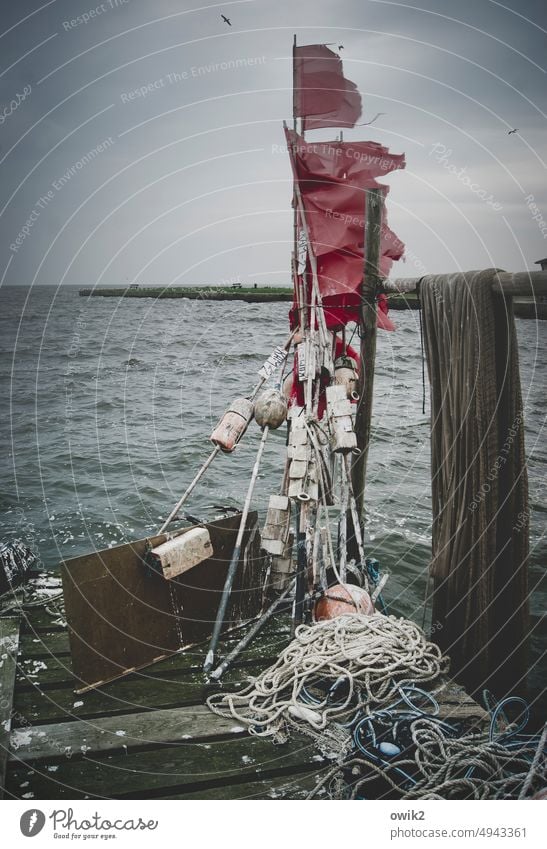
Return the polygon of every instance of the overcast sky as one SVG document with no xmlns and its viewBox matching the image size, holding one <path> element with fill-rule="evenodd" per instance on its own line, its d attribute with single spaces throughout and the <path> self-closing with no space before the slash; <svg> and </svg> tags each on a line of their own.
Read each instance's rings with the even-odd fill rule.
<svg viewBox="0 0 547 849">
<path fill-rule="evenodd" d="M 407 168 L 388 176 L 390 224 L 407 246 L 407 261 L 394 264 L 393 277 L 492 266 L 513 270 L 534 268 L 534 261 L 547 256 L 546 103 L 547 14 L 544 0 L 462 0 L 458 4 L 447 0 L 242 0 L 204 5 L 188 0 L 51 0 L 44 2 L 1 0 L 0 138 L 1 198 L 0 278 L 4 284 L 222 283 L 228 281 L 289 284 L 291 231 L 289 162 L 283 148 L 282 123 L 292 112 L 291 42 L 343 44 L 344 71 L 363 93 L 364 121 L 383 111 L 374 125 L 345 132 L 345 139 L 372 139 L 406 154 Z M 332 139 L 334 131 L 310 132 L 309 139 Z M 231 19 L 231 28 L 221 20 L 221 12 Z"/>
</svg>

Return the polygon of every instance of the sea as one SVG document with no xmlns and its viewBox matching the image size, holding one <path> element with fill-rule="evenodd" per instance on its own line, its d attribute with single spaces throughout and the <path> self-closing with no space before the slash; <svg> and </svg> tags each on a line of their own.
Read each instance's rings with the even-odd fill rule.
<svg viewBox="0 0 547 849">
<path fill-rule="evenodd" d="M 20 539 L 34 549 L 43 570 L 56 573 L 61 560 L 147 536 L 156 531 L 210 452 L 209 435 L 226 407 L 234 397 L 248 394 L 258 381 L 258 371 L 275 346 L 284 343 L 288 335 L 287 303 L 253 304 L 201 300 L 82 297 L 74 286 L 0 287 L 0 376 L 3 405 L 1 433 L 0 543 Z M 397 330 L 378 333 L 372 443 L 368 461 L 366 549 L 391 574 L 385 591 L 393 612 L 422 622 L 431 547 L 430 434 L 428 389 L 424 384 L 418 311 L 392 312 Z M 545 534 L 547 448 L 545 433 L 547 354 L 547 322 L 516 319 L 524 400 L 530 500 L 530 602 L 532 615 L 531 698 L 537 700 L 545 681 L 544 659 L 547 640 L 544 575 L 547 558 Z M 233 455 L 219 455 L 183 509 L 195 519 L 208 519 L 219 514 L 219 507 L 242 507 L 261 432 L 254 423 Z M 278 491 L 283 472 L 285 428 L 269 435 L 252 505 L 263 518 L 269 494 Z"/>
</svg>

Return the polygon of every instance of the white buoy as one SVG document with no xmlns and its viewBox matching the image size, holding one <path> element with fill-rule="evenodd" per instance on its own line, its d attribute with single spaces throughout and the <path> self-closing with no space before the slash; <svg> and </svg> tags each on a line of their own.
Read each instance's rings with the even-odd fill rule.
<svg viewBox="0 0 547 849">
<path fill-rule="evenodd" d="M 255 403 L 254 413 L 257 424 L 262 428 L 267 426 L 271 429 L 276 429 L 281 426 L 287 417 L 287 401 L 281 392 L 276 389 L 270 389 L 264 391 L 260 396 Z"/>
</svg>

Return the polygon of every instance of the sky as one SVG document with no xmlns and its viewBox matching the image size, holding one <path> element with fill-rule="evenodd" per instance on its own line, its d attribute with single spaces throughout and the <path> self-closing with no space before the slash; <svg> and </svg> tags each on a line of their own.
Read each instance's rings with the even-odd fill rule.
<svg viewBox="0 0 547 849">
<path fill-rule="evenodd" d="M 204 4 L 196 0 L 51 0 L 44 2 L 0 0 L 0 281 L 2 285 L 229 284 L 289 285 L 292 240 L 291 179 L 281 123 L 292 116 L 292 42 L 340 44 L 345 73 L 363 93 L 364 121 L 384 112 L 371 126 L 344 131 L 345 140 L 374 140 L 406 155 L 407 167 L 388 176 L 390 225 L 406 245 L 406 260 L 393 264 L 393 278 L 496 266 L 511 271 L 538 268 L 533 262 L 547 256 L 546 106 L 547 8 L 541 0 L 462 0 L 458 3 L 441 0 L 241 0 Z M 333 139 L 336 130 L 310 132 L 309 140 Z"/>
</svg>

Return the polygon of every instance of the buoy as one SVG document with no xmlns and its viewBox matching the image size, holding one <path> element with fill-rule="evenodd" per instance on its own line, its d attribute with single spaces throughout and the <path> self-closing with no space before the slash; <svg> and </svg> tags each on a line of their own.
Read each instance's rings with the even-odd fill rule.
<svg viewBox="0 0 547 849">
<path fill-rule="evenodd" d="M 336 584 L 328 589 L 324 595 L 315 603 L 314 617 L 316 621 L 330 620 L 342 615 L 357 614 L 371 615 L 376 611 L 368 593 L 362 588 L 349 584 Z"/>
<path fill-rule="evenodd" d="M 254 405 L 248 398 L 237 398 L 232 403 L 220 420 L 210 437 L 211 442 L 220 447 L 222 451 L 230 453 L 235 447 L 245 432 L 253 416 L 254 410 Z"/>
<path fill-rule="evenodd" d="M 355 363 L 353 359 L 347 356 L 336 358 L 335 364 L 334 381 L 335 384 L 343 385 L 346 389 L 347 398 L 354 401 L 359 400 L 358 387 L 358 376 Z"/>
<path fill-rule="evenodd" d="M 294 374 L 292 371 L 288 373 L 283 382 L 283 393 L 287 401 L 288 402 L 291 397 L 293 391 L 294 383 Z"/>
<path fill-rule="evenodd" d="M 394 744 L 388 741 L 384 741 L 379 744 L 378 749 L 380 753 L 390 758 L 398 756 L 401 752 L 400 748 Z"/>
<path fill-rule="evenodd" d="M 276 429 L 286 420 L 288 407 L 286 399 L 281 392 L 276 389 L 269 389 L 262 393 L 255 403 L 254 413 L 257 424 L 263 428 L 267 426 L 271 429 Z"/>
</svg>

